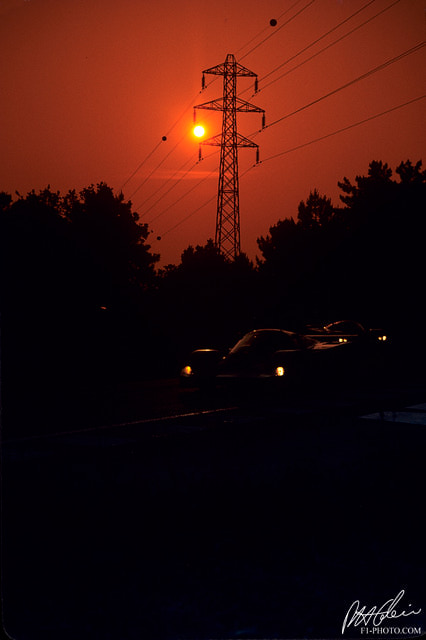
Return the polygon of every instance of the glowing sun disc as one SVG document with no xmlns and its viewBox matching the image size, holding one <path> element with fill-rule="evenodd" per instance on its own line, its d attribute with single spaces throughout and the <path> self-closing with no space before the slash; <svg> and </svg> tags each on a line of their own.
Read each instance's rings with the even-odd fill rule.
<svg viewBox="0 0 426 640">
<path fill-rule="evenodd" d="M 196 137 L 201 137 L 205 134 L 205 130 L 203 126 L 202 125 L 198 125 L 194 127 L 193 132 Z"/>
</svg>

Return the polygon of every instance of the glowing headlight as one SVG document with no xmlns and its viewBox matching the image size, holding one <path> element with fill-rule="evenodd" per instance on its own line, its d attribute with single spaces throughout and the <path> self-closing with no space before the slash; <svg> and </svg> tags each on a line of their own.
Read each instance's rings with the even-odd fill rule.
<svg viewBox="0 0 426 640">
<path fill-rule="evenodd" d="M 284 367 L 280 366 L 277 366 L 275 370 L 275 375 L 279 377 L 280 377 L 284 376 L 285 372 L 285 371 Z"/>
<path fill-rule="evenodd" d="M 380 341 L 385 341 L 387 340 L 387 336 L 385 335 L 381 335 L 383 336 L 379 336 L 378 339 Z"/>
<path fill-rule="evenodd" d="M 339 338 L 339 343 L 347 343 L 348 339 L 347 341 L 347 338 Z"/>
<path fill-rule="evenodd" d="M 182 369 L 182 374 L 185 376 L 190 376 L 192 373 L 192 368 L 188 365 Z"/>
</svg>

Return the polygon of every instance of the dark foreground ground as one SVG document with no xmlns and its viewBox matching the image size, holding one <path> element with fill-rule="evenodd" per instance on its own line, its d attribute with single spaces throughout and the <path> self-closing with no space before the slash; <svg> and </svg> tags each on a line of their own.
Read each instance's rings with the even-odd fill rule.
<svg viewBox="0 0 426 640">
<path fill-rule="evenodd" d="M 2 479 L 3 618 L 6 631 L 15 640 L 152 640 L 266 638 L 341 638 L 344 615 L 353 601 L 378 607 L 405 589 L 404 604 L 424 611 L 407 619 L 411 627 L 426 629 L 424 514 L 425 393 L 423 383 L 365 389 L 285 403 L 238 401 L 233 409 L 231 396 L 213 399 L 189 393 L 181 395 L 175 382 L 132 384 L 97 403 L 80 403 L 89 410 L 85 416 L 64 407 L 63 413 L 37 414 L 37 424 L 31 424 L 30 411 L 21 410 L 27 422 L 4 433 Z M 344 637 L 368 637 L 352 625 Z M 396 412 L 365 418 L 379 410 Z M 95 405 L 104 409 L 96 414 Z"/>
</svg>

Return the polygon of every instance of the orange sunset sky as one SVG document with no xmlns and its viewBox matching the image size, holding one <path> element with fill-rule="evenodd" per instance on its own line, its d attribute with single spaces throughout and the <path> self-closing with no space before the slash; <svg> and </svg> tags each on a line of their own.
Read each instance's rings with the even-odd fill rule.
<svg viewBox="0 0 426 640">
<path fill-rule="evenodd" d="M 152 231 L 152 248 L 161 255 L 161 264 L 178 263 L 185 247 L 204 243 L 214 235 L 219 154 L 218 147 L 203 147 L 204 160 L 198 162 L 198 142 L 192 134 L 194 105 L 222 96 L 221 78 L 206 76 L 207 88 L 200 93 L 202 70 L 223 63 L 228 53 L 259 76 L 259 92 L 253 96 L 253 78 L 238 78 L 238 94 L 266 111 L 266 129 L 260 133 L 261 115 L 252 113 L 238 115 L 238 131 L 259 144 L 261 163 L 256 166 L 254 149 L 239 150 L 241 247 L 253 260 L 257 251 L 256 240 L 281 218 L 297 215 L 297 205 L 315 188 L 339 204 L 338 180 L 366 173 L 370 160 L 384 160 L 394 169 L 403 160 L 425 160 L 426 52 L 426 0 L 189 0 L 0 0 L 0 140 L 0 190 L 22 194 L 48 186 L 63 193 L 102 181 L 124 194 Z M 208 138 L 221 132 L 221 112 L 198 111 L 198 120 L 204 123 Z"/>
</svg>

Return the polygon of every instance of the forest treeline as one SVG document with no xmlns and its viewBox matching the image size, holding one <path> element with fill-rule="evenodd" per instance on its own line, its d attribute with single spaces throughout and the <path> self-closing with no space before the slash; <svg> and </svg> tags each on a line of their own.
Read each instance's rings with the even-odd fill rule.
<svg viewBox="0 0 426 640">
<path fill-rule="evenodd" d="M 211 239 L 204 245 L 184 249 L 179 264 L 158 268 L 159 256 L 151 249 L 149 226 L 141 223 L 131 204 L 104 183 L 62 195 L 49 188 L 14 198 L 9 194 L 0 192 L 0 249 L 3 379 L 22 382 L 27 379 L 52 380 L 57 384 L 78 384 L 102 379 L 175 375 L 187 351 L 202 346 L 224 347 L 251 328 L 266 326 L 294 329 L 338 319 L 353 318 L 369 326 L 385 326 L 396 332 L 423 332 L 423 306 L 425 273 L 426 175 L 420 160 L 414 164 L 407 159 L 393 171 L 385 162 L 372 161 L 365 176 L 339 181 L 341 205 L 335 207 L 329 198 L 315 189 L 299 204 L 297 212 L 289 212 L 258 239 L 260 257 L 254 263 L 243 253 L 232 263 L 219 254 Z"/>
</svg>

